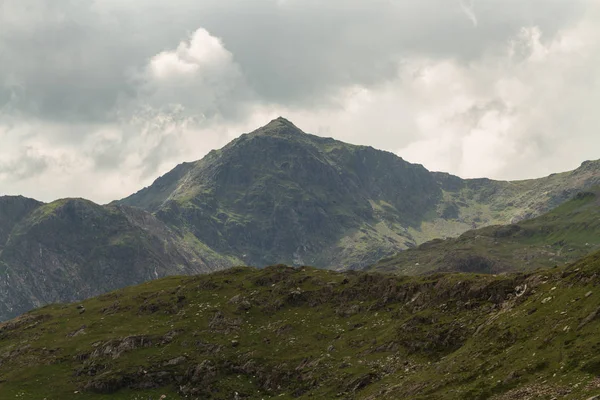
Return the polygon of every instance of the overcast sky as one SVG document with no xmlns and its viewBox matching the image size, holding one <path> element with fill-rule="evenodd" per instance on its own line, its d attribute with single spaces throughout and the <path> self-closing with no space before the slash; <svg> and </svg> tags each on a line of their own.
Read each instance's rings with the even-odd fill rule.
<svg viewBox="0 0 600 400">
<path fill-rule="evenodd" d="M 392 151 L 407 160 L 464 177 L 528 178 L 576 168 L 583 160 L 600 158 L 600 0 L 95 0 L 0 0 L 0 194 L 21 194 L 47 201 L 63 197 L 85 197 L 102 203 L 134 193 L 182 161 L 191 161 L 282 114 L 307 132 Z"/>
</svg>

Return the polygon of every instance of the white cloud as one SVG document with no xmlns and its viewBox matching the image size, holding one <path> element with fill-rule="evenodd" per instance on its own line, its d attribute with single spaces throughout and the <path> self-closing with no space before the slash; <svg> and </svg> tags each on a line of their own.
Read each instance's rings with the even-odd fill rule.
<svg viewBox="0 0 600 400">
<path fill-rule="evenodd" d="M 209 119 L 221 114 L 234 113 L 244 106 L 244 102 L 250 94 L 239 66 L 235 62 L 233 56 L 224 46 L 220 39 L 211 35 L 207 30 L 200 28 L 191 35 L 189 41 L 182 41 L 175 50 L 163 51 L 151 58 L 142 76 L 143 84 L 140 90 L 140 96 L 132 101 L 131 107 L 156 109 L 163 113 L 165 109 L 176 109 L 178 113 L 193 119 Z M 142 114 L 148 113 L 144 109 Z M 134 113 L 139 114 L 137 109 Z"/>
<path fill-rule="evenodd" d="M 223 117 L 225 107 L 232 96 L 239 95 L 240 107 L 247 92 L 243 77 L 230 52 L 225 49 L 221 41 L 203 29 L 198 29 L 190 37 L 189 41 L 183 41 L 174 50 L 161 52 L 150 58 L 137 77 L 143 82 L 136 98 L 122 100 L 115 121 L 98 124 L 64 124 L 36 119 L 24 120 L 17 118 L 0 119 L 0 135 L 3 145 L 0 149 L 0 182 L 6 188 L 1 193 L 22 193 L 47 201 L 60 197 L 88 197 L 100 202 L 107 202 L 124 196 L 152 182 L 159 174 L 167 171 L 180 162 L 195 160 L 214 148 L 221 147 L 234 137 L 233 128 L 238 135 L 241 127 Z"/>
<path fill-rule="evenodd" d="M 89 132 L 81 142 L 55 141 L 57 132 L 62 130 L 61 126 L 52 127 L 43 122 L 20 123 L 18 128 L 7 131 L 0 126 L 0 138 L 3 144 L 0 148 L 0 194 L 23 194 L 45 201 L 66 197 L 85 197 L 103 203 L 125 196 L 151 183 L 158 175 L 167 171 L 183 161 L 193 161 L 213 149 L 223 146 L 245 127 L 221 121 L 217 130 L 210 124 L 199 124 L 173 112 L 169 113 L 155 113 L 126 124 L 97 126 L 89 125 L 76 127 Z"/>
<path fill-rule="evenodd" d="M 189 43 L 185 42 L 181 42 L 175 51 L 165 51 L 158 54 L 151 59 L 149 67 L 151 75 L 159 80 L 175 79 L 184 77 L 189 78 L 191 74 L 201 78 L 206 74 L 220 73 L 223 67 L 229 68 L 232 61 L 232 54 L 226 50 L 219 39 L 210 35 L 205 29 L 199 28 L 192 36 Z"/>
<path fill-rule="evenodd" d="M 538 26 L 524 27 L 501 48 L 489 52 L 486 56 L 467 64 L 458 61 L 410 57 L 401 66 L 395 79 L 376 87 L 359 87 L 347 92 L 340 109 L 289 113 L 302 126 L 307 126 L 314 131 L 354 142 L 390 149 L 410 161 L 422 163 L 432 170 L 448 171 L 464 177 L 492 177 L 498 179 L 516 179 L 539 176 L 577 167 L 583 160 L 600 158 L 600 136 L 597 131 L 600 124 L 600 116 L 593 105 L 600 104 L 600 29 L 594 22 L 596 14 L 591 12 L 587 18 L 549 38 Z"/>
</svg>

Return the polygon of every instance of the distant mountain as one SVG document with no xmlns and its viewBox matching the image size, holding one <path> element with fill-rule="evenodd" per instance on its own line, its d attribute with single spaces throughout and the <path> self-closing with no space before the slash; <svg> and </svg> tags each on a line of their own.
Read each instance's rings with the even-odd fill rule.
<svg viewBox="0 0 600 400">
<path fill-rule="evenodd" d="M 201 241 L 220 253 L 240 259 L 249 265 L 262 266 L 281 262 L 291 264 L 343 269 L 363 268 L 382 258 L 436 238 L 457 236 L 470 229 L 495 224 L 506 224 L 537 216 L 557 206 L 581 190 L 600 183 L 600 162 L 586 162 L 577 170 L 540 179 L 512 182 L 477 179 L 466 180 L 444 173 L 430 172 L 420 165 L 411 164 L 391 153 L 307 134 L 285 119 L 280 117 L 252 133 L 243 135 L 220 150 L 213 151 L 200 161 L 181 164 L 146 188 L 117 203 L 145 209 L 175 229 L 188 229 Z"/>
<path fill-rule="evenodd" d="M 121 206 L 100 206 L 89 201 L 80 199 L 68 199 L 46 204 L 21 197 L 1 197 L 0 202 L 0 321 L 9 318 L 35 307 L 54 302 L 75 301 L 122 287 L 173 274 L 193 274 L 212 271 L 232 265 L 240 261 L 222 257 L 198 241 L 193 235 L 176 232 L 150 214 L 142 210 Z"/>
<path fill-rule="evenodd" d="M 120 290 L 76 304 L 46 306 L 0 325 L 0 399 L 245 399 L 350 399 L 361 400 L 394 399 L 429 400 L 597 399 L 600 394 L 600 356 L 596 350 L 600 339 L 600 256 L 599 252 L 574 265 L 536 272 L 502 275 L 438 274 L 421 277 L 404 277 L 351 271 L 343 273 L 306 268 L 270 267 L 264 269 L 238 268 L 195 277 L 171 277 Z"/>
<path fill-rule="evenodd" d="M 600 250 L 600 189 L 595 188 L 590 191 L 578 193 L 574 198 L 542 216 L 513 224 L 489 227 L 468 231 L 459 237 L 445 240 L 437 239 L 378 262 L 370 270 L 374 271 L 407 275 L 413 275 L 437 272 L 459 272 L 492 273 L 526 271 L 571 263 L 590 253 Z"/>
</svg>

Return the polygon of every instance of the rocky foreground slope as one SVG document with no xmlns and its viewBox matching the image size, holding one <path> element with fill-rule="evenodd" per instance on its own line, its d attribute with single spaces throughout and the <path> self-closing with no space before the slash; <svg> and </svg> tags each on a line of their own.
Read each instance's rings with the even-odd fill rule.
<svg viewBox="0 0 600 400">
<path fill-rule="evenodd" d="M 587 399 L 600 394 L 600 289 L 600 252 L 573 265 L 538 272 L 498 276 L 459 274 L 440 274 L 412 278 L 354 272 L 339 273 L 308 268 L 271 267 L 264 269 L 238 268 L 196 277 L 171 277 L 124 289 L 76 304 L 47 306 L 0 325 L 0 398 L 93 399 L 308 399 L 312 398 L 375 399 Z"/>
</svg>

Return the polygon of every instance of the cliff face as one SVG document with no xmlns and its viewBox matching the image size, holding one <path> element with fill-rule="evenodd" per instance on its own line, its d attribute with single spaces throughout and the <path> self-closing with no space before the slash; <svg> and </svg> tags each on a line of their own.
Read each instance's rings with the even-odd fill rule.
<svg viewBox="0 0 600 400">
<path fill-rule="evenodd" d="M 103 207 L 82 199 L 70 199 L 44 204 L 23 198 L 1 199 L 11 204 L 12 209 L 22 211 L 21 215 L 10 212 L 11 219 L 3 218 L 4 238 L 0 249 L 0 319 L 6 319 L 38 306 L 54 302 L 72 301 L 89 297 L 122 287 L 173 274 L 193 274 L 212 271 L 232 265 L 235 261 L 220 256 L 196 240 L 193 235 L 177 233 L 150 214 L 142 210 L 115 206 Z"/>
</svg>

